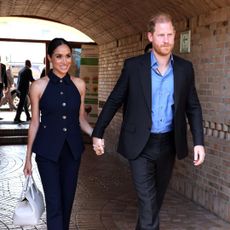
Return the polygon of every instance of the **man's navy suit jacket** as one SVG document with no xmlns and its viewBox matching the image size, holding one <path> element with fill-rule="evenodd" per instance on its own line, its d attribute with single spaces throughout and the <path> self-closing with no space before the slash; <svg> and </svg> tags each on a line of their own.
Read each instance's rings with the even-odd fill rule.
<svg viewBox="0 0 230 230">
<path fill-rule="evenodd" d="M 152 112 L 151 85 L 151 62 L 150 53 L 131 58 L 126 60 L 119 79 L 103 107 L 96 124 L 93 132 L 93 136 L 101 138 L 103 135 L 106 128 L 121 105 L 125 102 L 125 106 L 123 120 L 121 128 L 118 146 L 118 152 L 120 153 L 129 159 L 135 159 L 143 150 L 149 138 L 152 124 L 152 120 L 151 116 Z M 174 125 L 174 131 L 175 147 L 178 159 L 182 159 L 188 155 L 187 132 L 187 118 L 189 123 L 193 137 L 194 145 L 204 145 L 202 111 L 195 87 L 194 76 L 194 72 L 192 63 L 177 56 L 173 55 L 174 92 Z"/>
</svg>

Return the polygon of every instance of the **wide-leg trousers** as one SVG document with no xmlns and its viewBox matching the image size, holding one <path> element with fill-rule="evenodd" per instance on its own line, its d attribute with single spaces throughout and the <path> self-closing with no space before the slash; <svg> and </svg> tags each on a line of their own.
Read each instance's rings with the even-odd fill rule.
<svg viewBox="0 0 230 230">
<path fill-rule="evenodd" d="M 143 151 L 136 160 L 130 160 L 131 171 L 135 188 L 137 193 L 138 199 L 138 204 L 139 212 L 136 230 L 159 230 L 159 213 L 161 208 L 165 193 L 167 189 L 171 176 L 175 160 L 175 151 L 173 134 L 171 131 L 170 133 L 160 134 L 151 134 L 148 142 Z"/>
<path fill-rule="evenodd" d="M 52 161 L 45 158 L 36 154 L 36 160 L 44 191 L 46 203 L 47 221 L 47 230 L 69 230 L 69 225 L 72 207 L 76 191 L 77 181 L 78 177 L 78 173 L 81 159 L 75 160 L 72 154 L 67 142 L 65 142 L 59 158 L 58 162 Z"/>
</svg>

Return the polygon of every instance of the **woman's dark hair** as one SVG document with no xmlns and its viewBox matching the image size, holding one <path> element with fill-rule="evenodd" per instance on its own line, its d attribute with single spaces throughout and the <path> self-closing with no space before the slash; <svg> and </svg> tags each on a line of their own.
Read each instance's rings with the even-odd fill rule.
<svg viewBox="0 0 230 230">
<path fill-rule="evenodd" d="M 48 46 L 47 52 L 50 57 L 51 57 L 54 51 L 58 46 L 63 45 L 63 44 L 68 46 L 69 47 L 71 52 L 72 52 L 72 47 L 70 45 L 65 39 L 61 38 L 53 38 L 55 39 L 51 40 Z"/>
</svg>

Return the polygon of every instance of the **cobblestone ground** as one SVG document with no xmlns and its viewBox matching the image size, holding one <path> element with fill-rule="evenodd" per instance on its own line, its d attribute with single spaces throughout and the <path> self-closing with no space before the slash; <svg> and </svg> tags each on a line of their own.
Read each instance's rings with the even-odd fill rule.
<svg viewBox="0 0 230 230">
<path fill-rule="evenodd" d="M 136 198 L 130 178 L 130 173 L 126 165 L 117 158 L 108 154 L 101 157 L 95 156 L 91 149 L 91 146 L 87 146 L 85 154 L 83 156 L 79 179 L 78 188 L 74 204 L 71 223 L 70 230 L 78 229 L 79 230 L 134 230 L 137 215 L 136 208 Z M 43 215 L 38 226 L 29 226 L 23 228 L 19 226 L 13 226 L 12 221 L 12 217 L 14 208 L 20 195 L 24 180 L 24 177 L 22 172 L 25 149 L 25 145 L 18 146 L 0 146 L 0 230 L 11 229 L 17 230 L 21 229 L 28 230 L 37 229 L 42 230 L 46 230 L 45 217 L 45 212 Z M 161 219 L 161 230 L 230 230 L 230 225 L 204 209 L 169 189 L 160 215 Z M 34 176 L 39 188 L 42 189 L 39 176 L 34 163 Z"/>
</svg>

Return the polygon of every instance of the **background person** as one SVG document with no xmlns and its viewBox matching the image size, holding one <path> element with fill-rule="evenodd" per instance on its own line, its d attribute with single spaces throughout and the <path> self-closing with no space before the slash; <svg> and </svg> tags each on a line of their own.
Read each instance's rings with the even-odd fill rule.
<svg viewBox="0 0 230 230">
<path fill-rule="evenodd" d="M 151 42 L 149 43 L 145 46 L 144 53 L 147 53 L 152 51 L 152 43 Z"/>
<path fill-rule="evenodd" d="M 44 66 L 40 75 L 40 78 L 44 77 L 45 75 L 46 77 L 46 58 L 44 58 L 43 61 Z"/>
<path fill-rule="evenodd" d="M 7 81 L 7 89 L 8 90 L 4 91 L 4 97 L 2 99 L 1 104 L 5 104 L 7 103 L 9 104 L 9 108 L 11 112 L 12 111 L 16 108 L 13 103 L 13 99 L 11 93 L 12 87 L 14 87 L 14 78 L 11 66 L 8 63 L 7 65 L 6 71 Z"/>
<path fill-rule="evenodd" d="M 1 55 L 0 57 L 0 104 L 1 102 L 1 101 L 4 95 L 3 91 L 5 88 L 5 92 L 7 92 L 8 83 L 7 81 L 6 70 L 6 66 L 2 63 L 1 62 Z M 0 118 L 1 121 L 4 118 Z"/>
<path fill-rule="evenodd" d="M 0 103 L 2 99 L 2 98 L 4 95 L 3 91 L 5 88 L 6 93 L 7 91 L 8 84 L 7 79 L 6 72 L 6 68 L 5 64 L 1 63 L 1 56 L 0 58 Z M 1 121 L 4 118 L 0 118 Z"/>
<path fill-rule="evenodd" d="M 148 29 L 148 38 L 152 45 L 152 52 L 125 60 L 124 66 L 118 81 L 103 107 L 95 126 L 93 133 L 93 143 L 95 151 L 99 155 L 103 153 L 103 142 L 102 138 L 106 128 L 121 105 L 126 102 L 118 147 L 118 152 L 128 159 L 130 164 L 133 181 L 137 192 L 139 212 L 136 230 L 159 230 L 159 213 L 168 184 L 171 177 L 176 154 L 179 159 L 182 159 L 188 155 L 187 136 L 187 127 L 186 116 L 190 125 L 194 143 L 194 165 L 197 166 L 203 163 L 205 155 L 201 107 L 199 101 L 195 87 L 194 76 L 194 72 L 192 63 L 177 56 L 172 54 L 175 37 L 175 30 L 171 16 L 165 13 L 161 13 L 152 17 L 149 22 Z"/>
<path fill-rule="evenodd" d="M 3 91 L 4 89 L 7 90 L 8 82 L 7 83 L 6 69 L 6 65 L 2 63 L 1 62 L 1 56 L 0 59 L 0 101 L 3 96 Z"/>
<path fill-rule="evenodd" d="M 30 60 L 26 60 L 25 63 L 25 67 L 19 71 L 18 79 L 17 88 L 19 92 L 19 102 L 14 120 L 15 123 L 21 123 L 20 117 L 23 110 L 23 108 L 26 115 L 26 120 L 30 122 L 31 118 L 28 108 L 28 102 L 27 97 L 29 90 L 30 82 L 33 82 L 34 80 L 31 69 L 31 64 Z"/>
<path fill-rule="evenodd" d="M 24 171 L 25 176 L 32 173 L 31 157 L 32 152 L 36 153 L 36 161 L 42 182 L 46 200 L 47 220 L 47 226 L 48 230 L 68 230 L 72 207 L 77 184 L 78 172 L 84 147 L 81 133 L 81 129 L 91 136 L 92 128 L 86 119 L 84 104 L 85 92 L 85 84 L 83 80 L 69 75 L 68 71 L 71 65 L 72 59 L 72 50 L 68 42 L 61 38 L 55 38 L 50 43 L 48 47 L 48 58 L 54 68 L 44 77 L 39 79 L 32 84 L 30 92 L 32 111 L 32 119 L 30 124 L 29 131 L 26 159 Z"/>
</svg>

